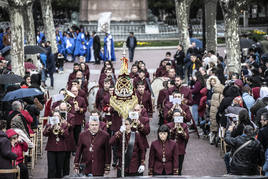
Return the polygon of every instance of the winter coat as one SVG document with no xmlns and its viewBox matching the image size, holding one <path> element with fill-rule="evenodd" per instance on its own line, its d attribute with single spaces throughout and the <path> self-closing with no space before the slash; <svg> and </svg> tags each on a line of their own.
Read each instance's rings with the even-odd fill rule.
<svg viewBox="0 0 268 179">
<path fill-rule="evenodd" d="M 11 143 L 7 136 L 4 132 L 0 130 L 0 169 L 11 169 L 12 167 L 12 160 L 16 160 L 17 156 L 16 154 L 11 151 Z M 0 174 L 0 178 L 4 178 L 7 179 L 14 178 L 8 174 Z"/>
<path fill-rule="evenodd" d="M 224 98 L 223 93 L 224 86 L 221 84 L 219 84 L 214 87 L 214 92 L 212 96 L 211 102 L 210 113 L 210 120 L 211 124 L 210 129 L 211 131 L 216 132 L 217 130 L 217 126 L 216 115 L 218 111 L 218 107 L 219 107 L 221 102 L 223 99 Z"/>
<path fill-rule="evenodd" d="M 268 125 L 265 126 L 259 130 L 258 136 L 257 140 L 258 139 L 264 148 L 264 152 L 268 147 Z"/>
<path fill-rule="evenodd" d="M 255 116 L 256 116 L 258 110 L 262 108 L 267 106 L 268 104 L 268 97 L 265 97 L 261 99 L 258 99 L 255 103 L 250 109 L 251 113 Z"/>
<path fill-rule="evenodd" d="M 53 53 L 51 51 L 51 47 L 48 47 L 47 50 L 48 51 L 47 55 L 47 59 L 46 64 L 48 65 L 46 65 L 48 73 L 54 73 L 56 70 L 55 58 Z"/>
<path fill-rule="evenodd" d="M 232 174 L 235 175 L 259 175 L 259 173 L 258 166 L 262 166 L 263 163 L 262 158 L 263 160 L 264 154 L 263 149 L 259 141 L 249 136 L 245 135 L 244 134 L 234 138 L 231 135 L 230 131 L 226 132 L 225 142 L 232 147 L 233 151 L 237 149 L 246 142 L 250 140 L 252 140 L 249 144 L 236 153 L 236 155 L 232 157 L 232 160 L 230 164 L 230 169 Z"/>
<path fill-rule="evenodd" d="M 204 116 L 206 109 L 207 94 L 207 88 L 202 88 L 200 92 L 202 96 L 200 100 L 199 106 L 198 107 L 198 111 L 199 117 L 204 117 Z"/>
<path fill-rule="evenodd" d="M 28 150 L 28 146 L 26 142 L 19 142 L 13 147 L 12 148 L 12 152 L 16 154 L 17 155 L 16 164 L 17 165 L 21 163 L 23 163 L 24 155 L 23 157 L 23 152 L 27 152 Z"/>
<path fill-rule="evenodd" d="M 216 82 L 215 86 L 219 84 L 221 84 L 221 83 L 218 78 L 218 77 L 213 75 L 209 77 L 206 81 L 207 95 L 207 100 L 211 100 L 213 94 L 213 90 L 211 84 L 211 80 L 213 80 L 213 78 Z"/>
<path fill-rule="evenodd" d="M 245 106 L 249 112 L 249 116 L 251 119 L 251 114 L 250 110 L 253 105 L 254 105 L 255 101 L 253 97 L 247 93 L 243 93 L 242 98 L 246 106 Z"/>
</svg>

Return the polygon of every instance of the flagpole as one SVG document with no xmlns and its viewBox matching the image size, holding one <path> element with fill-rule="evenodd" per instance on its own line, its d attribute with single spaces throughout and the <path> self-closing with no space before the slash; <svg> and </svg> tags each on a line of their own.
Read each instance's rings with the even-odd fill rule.
<svg viewBox="0 0 268 179">
<path fill-rule="evenodd" d="M 125 171 L 124 173 L 125 169 L 125 131 L 124 129 L 122 136 L 122 161 L 121 172 L 121 176 L 124 177 L 125 177 Z M 126 42 L 124 42 L 123 47 L 123 58 L 125 58 L 126 54 Z M 125 119 L 126 118 L 122 117 L 122 127 L 123 125 L 125 129 Z"/>
</svg>

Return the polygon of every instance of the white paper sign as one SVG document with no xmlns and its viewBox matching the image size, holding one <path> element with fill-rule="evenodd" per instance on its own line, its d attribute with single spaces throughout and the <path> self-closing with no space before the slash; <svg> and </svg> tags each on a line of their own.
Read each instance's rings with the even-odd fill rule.
<svg viewBox="0 0 268 179">
<path fill-rule="evenodd" d="M 51 117 L 49 117 L 48 125 L 49 124 L 53 125 L 52 126 L 56 124 L 60 123 L 59 118 L 55 116 Z"/>
<path fill-rule="evenodd" d="M 181 116 L 178 116 L 174 117 L 174 123 L 183 123 L 183 117 Z"/>
<path fill-rule="evenodd" d="M 59 94 L 55 95 L 52 97 L 54 102 L 60 101 L 64 100 L 64 95 L 62 94 Z"/>
<path fill-rule="evenodd" d="M 139 115 L 138 112 L 129 112 L 129 118 L 136 120 L 134 119 L 139 119 Z"/>
<path fill-rule="evenodd" d="M 179 104 L 180 106 L 181 102 L 181 98 L 173 98 L 172 103 L 175 104 Z"/>
</svg>

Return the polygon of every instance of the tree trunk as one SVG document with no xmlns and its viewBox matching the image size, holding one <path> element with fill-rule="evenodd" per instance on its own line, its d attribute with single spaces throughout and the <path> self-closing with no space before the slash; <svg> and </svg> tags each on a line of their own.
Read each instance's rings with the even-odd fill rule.
<svg viewBox="0 0 268 179">
<path fill-rule="evenodd" d="M 192 0 L 175 0 L 176 16 L 179 32 L 179 43 L 183 45 L 185 52 L 186 52 L 189 47 L 190 43 L 189 33 L 188 28 L 188 22 L 187 7 L 189 7 L 189 2 Z"/>
<path fill-rule="evenodd" d="M 21 0 L 20 2 L 21 4 L 17 4 L 13 6 L 13 2 L 11 1 L 9 1 L 9 6 L 10 4 L 9 10 L 10 14 L 11 34 L 11 53 L 10 51 L 11 59 L 11 63 L 12 71 L 16 74 L 22 76 L 26 75 L 25 74 L 24 61 L 24 25 L 22 12 Z"/>
<path fill-rule="evenodd" d="M 44 29 L 45 36 L 47 41 L 50 41 L 52 50 L 52 53 L 57 53 L 57 48 L 56 39 L 55 28 L 53 18 L 52 9 L 51 0 L 41 0 L 40 3 L 41 3 L 42 15 L 43 19 Z"/>
<path fill-rule="evenodd" d="M 34 1 L 32 1 L 25 6 L 26 10 L 27 11 L 23 11 L 24 18 L 25 30 L 26 44 L 29 45 L 35 45 L 36 43 L 35 27 L 34 22 L 32 10 L 33 4 Z M 28 57 L 32 59 L 35 66 L 36 64 L 37 66 L 37 56 L 35 55 L 29 55 Z"/>
<path fill-rule="evenodd" d="M 217 50 L 217 26 L 216 22 L 217 0 L 205 0 L 205 15 L 206 33 L 205 31 L 206 37 L 206 48 L 209 52 L 209 50 L 213 50 L 215 53 Z"/>
<path fill-rule="evenodd" d="M 247 0 L 220 0 L 220 2 L 222 9 L 224 17 L 225 27 L 225 36 L 227 56 L 226 63 L 227 67 L 227 71 L 228 73 L 233 72 L 240 73 L 241 71 L 241 61 L 240 57 L 241 51 L 240 52 L 239 32 L 238 28 L 239 22 L 239 18 L 240 12 L 241 10 L 246 8 L 247 2 Z"/>
</svg>

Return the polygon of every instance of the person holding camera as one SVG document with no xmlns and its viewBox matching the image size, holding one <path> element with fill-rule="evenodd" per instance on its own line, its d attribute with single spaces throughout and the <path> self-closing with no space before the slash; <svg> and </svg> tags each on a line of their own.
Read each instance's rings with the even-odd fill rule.
<svg viewBox="0 0 268 179">
<path fill-rule="evenodd" d="M 164 124 L 159 127 L 157 132 L 158 138 L 158 139 L 152 142 L 150 147 L 149 160 L 149 176 L 154 175 L 178 175 L 178 151 L 176 142 L 170 139 L 170 130 L 168 126 Z"/>
<path fill-rule="evenodd" d="M 231 137 L 231 132 L 232 132 L 234 128 L 234 124 L 230 125 L 226 133 L 225 139 L 224 139 L 227 144 L 231 146 L 231 150 L 232 150 L 230 157 L 232 157 L 230 159 L 226 161 L 226 157 L 225 160 L 226 164 L 229 165 L 229 171 L 227 170 L 230 174 L 235 175 L 246 175 L 250 176 L 255 175 L 259 175 L 259 173 L 258 166 L 262 166 L 263 165 L 263 161 L 262 161 L 264 154 L 263 149 L 261 143 L 257 140 L 255 139 L 255 135 L 254 128 L 249 125 L 246 125 L 243 131 L 243 134 L 236 137 Z M 228 170 L 228 166 L 227 167 Z"/>
<path fill-rule="evenodd" d="M 48 122 L 43 133 L 44 136 L 48 137 L 48 139 L 47 144 L 45 149 L 47 152 L 48 176 L 47 174 L 48 179 L 49 178 L 62 178 L 63 176 L 64 161 L 66 152 L 66 143 L 65 141 L 69 134 L 68 125 L 66 120 L 61 118 L 60 112 L 56 111 L 55 110 L 52 117 L 50 117 Z"/>
<path fill-rule="evenodd" d="M 167 125 L 170 129 L 170 135 L 171 139 L 175 140 L 176 142 L 178 153 L 178 162 L 179 170 L 178 175 L 181 175 L 182 173 L 182 169 L 186 148 L 189 138 L 188 127 L 186 123 L 184 123 L 184 118 L 181 113 L 180 110 L 176 109 L 173 112 L 173 121 L 167 124 Z"/>
<path fill-rule="evenodd" d="M 121 177 L 122 156 L 122 147 L 123 133 L 125 130 L 125 144 L 126 148 L 125 165 L 125 176 L 142 176 L 145 169 L 145 148 L 144 148 L 142 140 L 139 133 L 137 132 L 132 132 L 131 130 L 131 126 L 133 126 L 133 120 L 129 118 L 128 117 L 125 121 L 125 125 L 121 126 L 119 131 L 118 131 L 111 137 L 110 142 L 109 140 L 110 145 L 115 145 L 114 144 L 118 146 L 117 154 L 119 162 L 119 164 L 117 167 L 117 177 Z"/>
<path fill-rule="evenodd" d="M 101 176 L 109 174 L 110 169 L 111 157 L 111 149 L 109 143 L 109 135 L 106 131 L 100 130 L 100 125 L 99 116 L 95 115 L 91 115 L 88 122 L 89 126 L 88 130 L 83 131 L 80 135 L 79 138 L 78 146 L 76 151 L 76 155 L 74 160 L 74 164 L 75 172 L 77 173 L 82 172 L 84 175 L 89 176 L 91 175 L 96 176 Z M 79 171 L 79 169 L 81 165 L 85 165 L 85 167 L 83 171 Z"/>
</svg>

